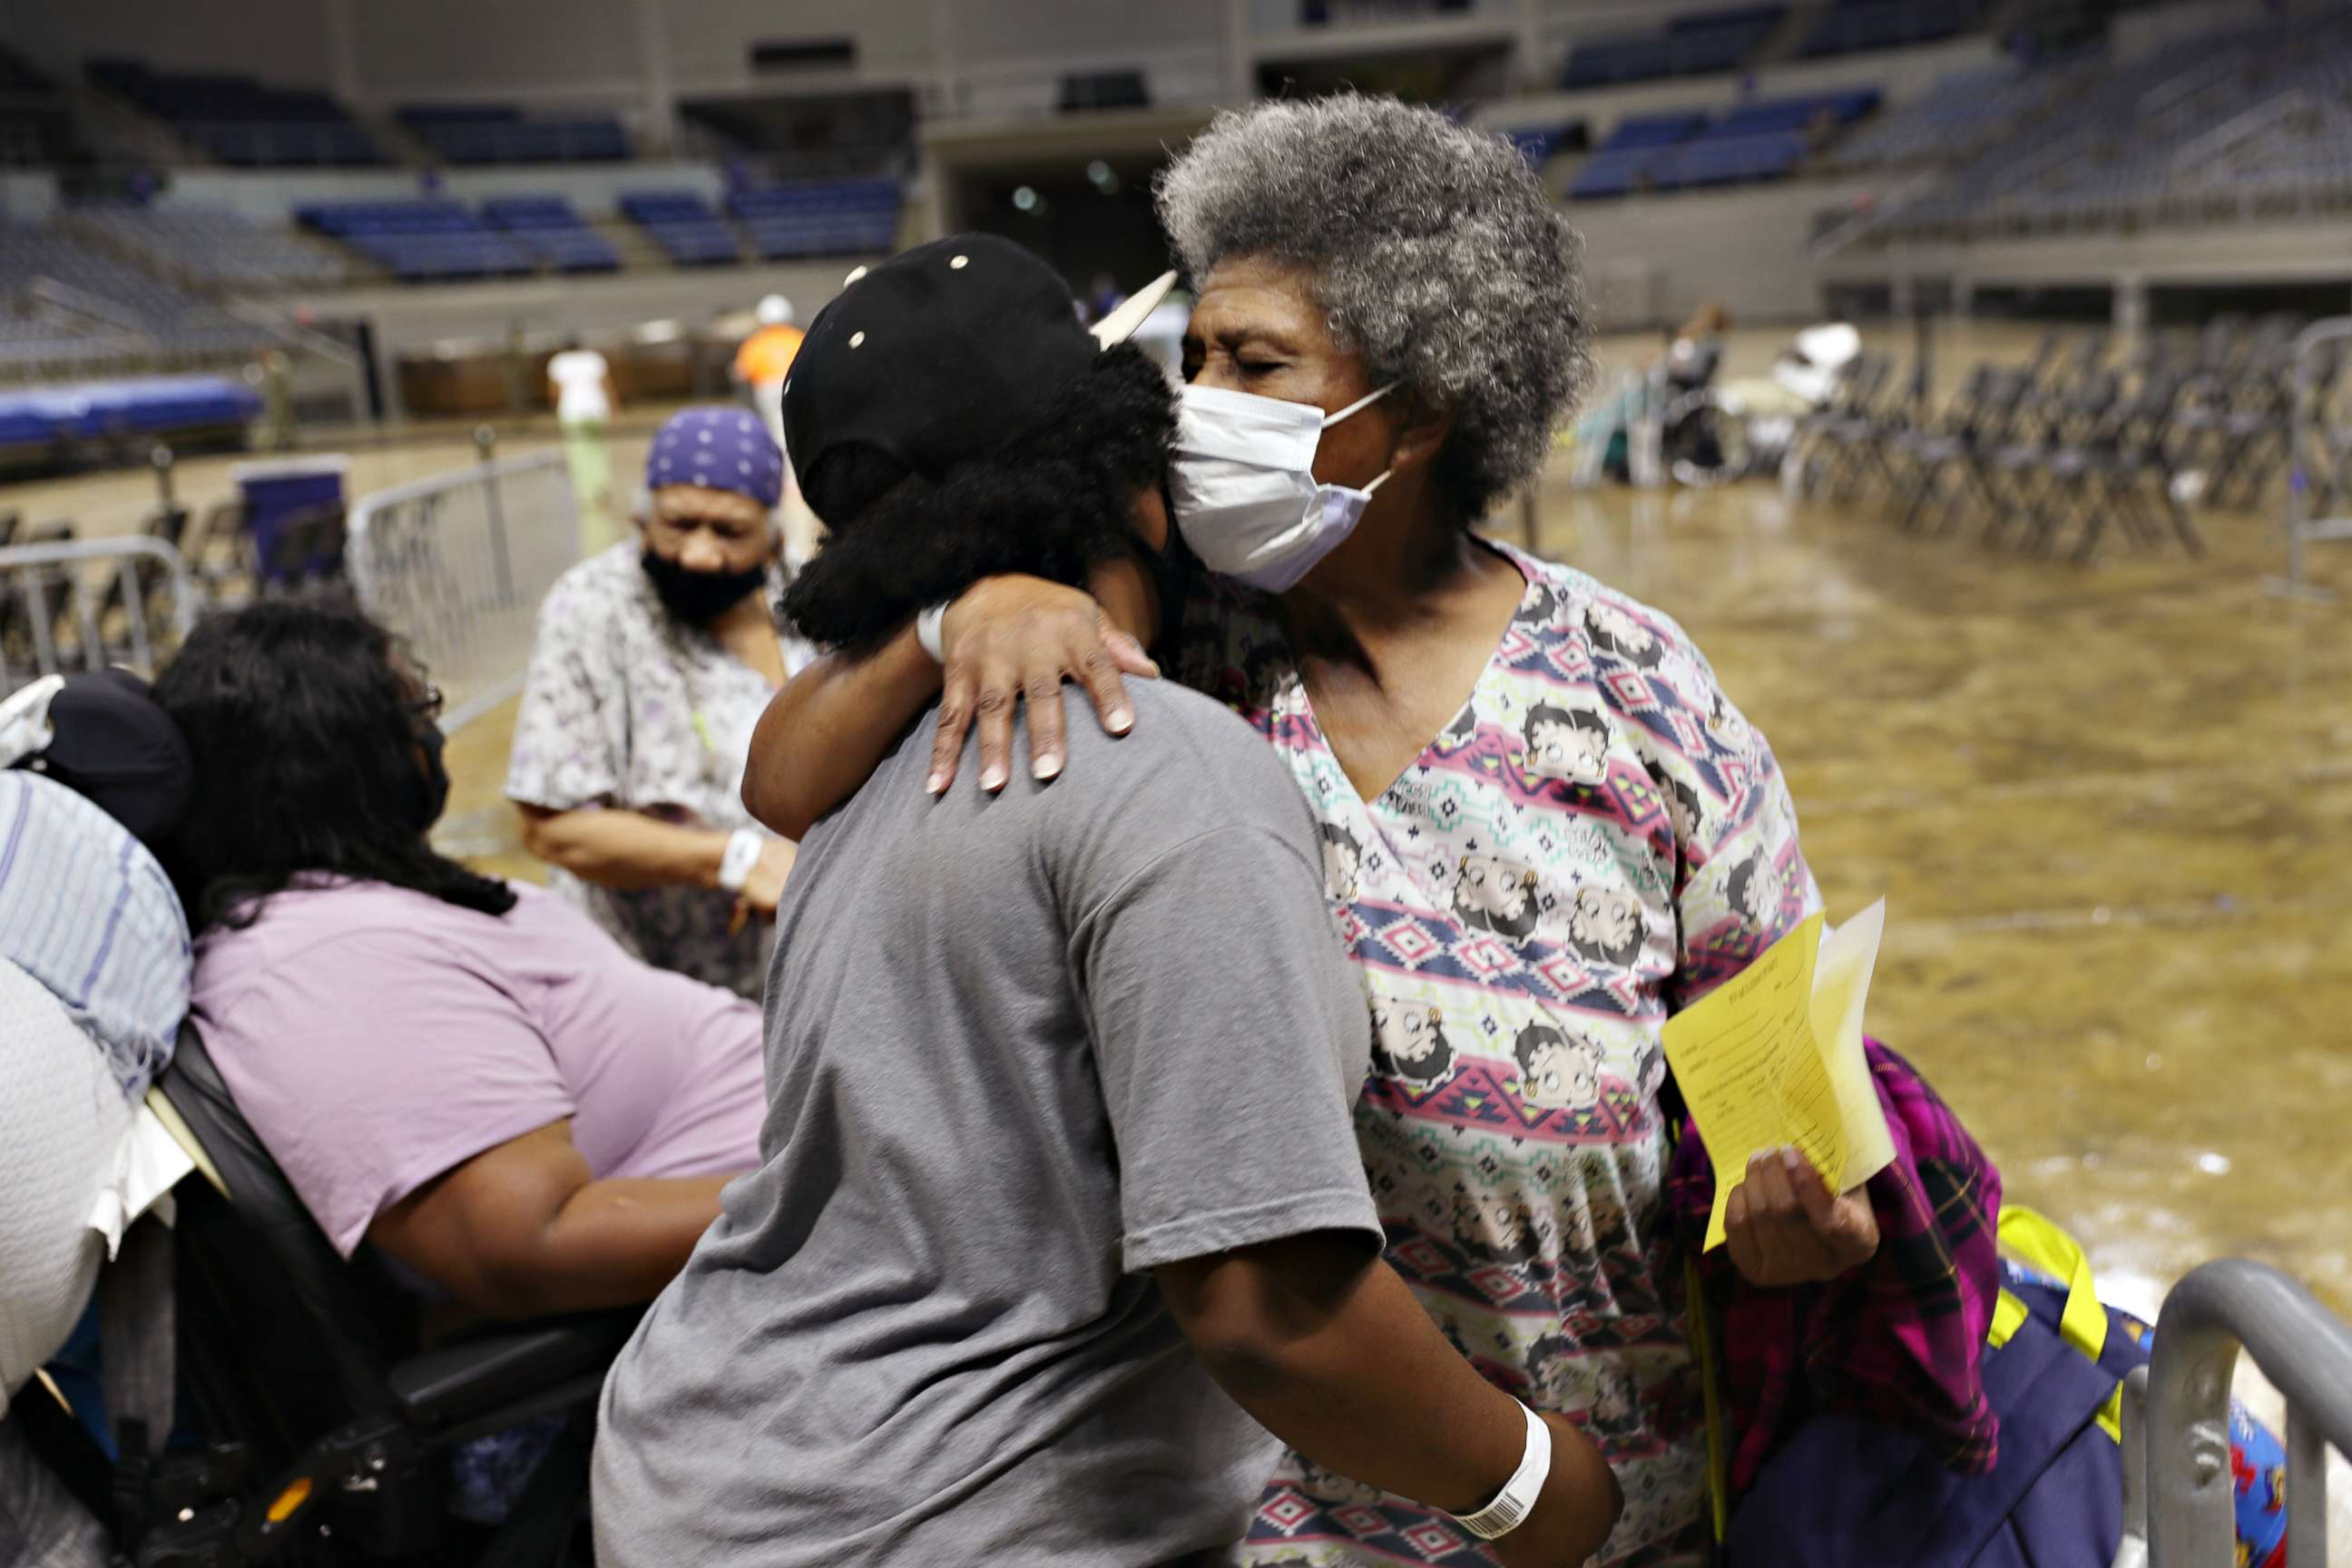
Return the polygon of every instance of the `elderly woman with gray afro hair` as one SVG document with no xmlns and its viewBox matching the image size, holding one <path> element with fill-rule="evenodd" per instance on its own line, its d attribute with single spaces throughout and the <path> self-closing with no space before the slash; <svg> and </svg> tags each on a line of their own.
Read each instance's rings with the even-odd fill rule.
<svg viewBox="0 0 2352 1568">
<path fill-rule="evenodd" d="M 983 579 L 945 606 L 937 660 L 911 630 L 821 659 L 778 696 L 754 742 L 745 801 L 769 826 L 795 837 L 851 791 L 929 702 L 942 705 L 930 787 L 948 788 L 976 720 L 982 789 L 1041 789 L 1064 765 L 1061 683 L 1076 679 L 1114 732 L 1134 727 L 1120 677 L 1159 672 L 1126 631 L 1159 628 L 1156 655 L 1178 679 L 1225 700 L 1280 753 L 1326 830 L 1358 847 L 1350 875 L 1329 889 L 1381 1046 L 1356 1114 L 1394 1267 L 1492 1378 L 1599 1446 L 1621 1481 L 1625 1510 L 1599 1561 L 1666 1562 L 1705 1550 L 1707 1480 L 1698 1377 L 1683 1320 L 1685 1239 L 1665 1221 L 1662 1026 L 1819 908 L 1780 770 L 1675 622 L 1572 569 L 1483 539 L 1475 526 L 1504 497 L 1533 481 L 1589 374 L 1578 237 L 1510 143 L 1391 100 L 1345 95 L 1222 114 L 1163 174 L 1159 209 L 1195 290 L 1166 491 L 1182 549 L 1108 568 L 1093 593 L 1022 577 Z M 1374 1507 L 1295 1457 L 1270 1482 L 1245 1556 L 1311 1563 L 1492 1561 L 1460 1522 L 1389 1497 Z M 1879 1232 L 1868 1192 L 1832 1193 L 1807 1163 L 1755 1162 L 1729 1201 L 1730 1257 L 1749 1289 L 1779 1289 L 1873 1266 Z M 1526 716 L 1542 707 L 1593 738 L 1572 770 L 1536 753 Z M 1577 1072 L 1534 1072 L 1512 1045 L 1537 1026 L 1573 1043 Z M 1028 779 L 1013 782 L 1015 699 L 1026 700 Z M 1116 619 L 1098 606 L 1148 601 L 1155 589 L 1164 614 Z M 1429 1037 L 1450 1044 L 1443 1068 L 1414 1076 Z"/>
</svg>

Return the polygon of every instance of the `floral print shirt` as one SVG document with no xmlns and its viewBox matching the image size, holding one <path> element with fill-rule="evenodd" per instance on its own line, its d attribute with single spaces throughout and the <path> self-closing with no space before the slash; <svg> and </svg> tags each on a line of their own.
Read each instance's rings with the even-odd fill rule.
<svg viewBox="0 0 2352 1568">
<path fill-rule="evenodd" d="M 766 679 L 702 630 L 680 624 L 666 611 L 640 563 L 640 545 L 632 540 L 583 561 L 559 579 L 541 606 L 511 752 L 505 794 L 516 802 L 559 812 L 593 805 L 639 811 L 666 821 L 723 831 L 757 826 L 739 799 L 751 734 L 772 694 Z M 758 999 L 764 981 L 772 929 L 756 921 L 730 933 L 734 897 L 693 886 L 621 890 L 591 885 L 557 868 L 550 883 L 645 961 Z M 795 672 L 814 656 L 808 645 L 788 637 L 783 644 L 787 673 Z"/>
<path fill-rule="evenodd" d="M 1321 820 L 1328 896 L 1367 986 L 1375 1056 L 1357 1128 L 1392 1263 L 1455 1345 L 1496 1384 L 1538 1408 L 1566 1414 L 1593 1434 L 1622 1485 L 1627 1508 L 1601 1563 L 1662 1563 L 1704 1545 L 1707 1489 L 1701 1378 L 1685 1335 L 1683 1262 L 1663 1197 L 1669 1147 L 1660 1104 L 1663 1020 L 1731 975 L 1819 904 L 1787 789 L 1767 743 L 1724 696 L 1705 660 L 1675 622 L 1570 568 L 1503 550 L 1528 581 L 1523 601 L 1461 712 L 1393 784 L 1370 803 L 1360 798 L 1321 731 L 1270 598 L 1222 585 L 1187 609 L 1175 665 L 1186 683 L 1228 701 L 1276 745 Z M 1484 1549 L 1442 1513 L 1364 1489 L 1290 1455 L 1265 1490 L 1242 1562 L 1329 1564 L 1487 1563 Z"/>
</svg>

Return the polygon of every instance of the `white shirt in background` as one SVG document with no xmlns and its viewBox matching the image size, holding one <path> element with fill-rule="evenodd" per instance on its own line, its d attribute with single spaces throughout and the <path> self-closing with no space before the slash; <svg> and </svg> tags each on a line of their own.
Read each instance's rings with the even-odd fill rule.
<svg viewBox="0 0 2352 1568">
<path fill-rule="evenodd" d="M 557 416 L 562 421 L 604 420 L 610 416 L 610 405 L 605 387 L 609 365 L 602 354 L 593 350 L 576 349 L 556 353 L 548 363 L 548 374 L 558 388 Z"/>
</svg>

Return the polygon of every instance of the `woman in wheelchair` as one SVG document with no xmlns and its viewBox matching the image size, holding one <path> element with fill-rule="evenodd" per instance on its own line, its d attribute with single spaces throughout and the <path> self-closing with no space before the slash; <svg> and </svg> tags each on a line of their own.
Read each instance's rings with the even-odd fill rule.
<svg viewBox="0 0 2352 1568">
<path fill-rule="evenodd" d="M 200 626 L 160 680 L 155 695 L 185 733 L 194 763 L 190 807 L 164 858 L 197 934 L 193 1016 L 237 1105 L 340 1254 L 368 1243 L 424 1292 L 493 1318 L 513 1319 L 641 1303 L 663 1288 L 714 1215 L 724 1180 L 753 1165 L 763 1104 L 759 1010 L 729 993 L 653 968 L 629 956 L 585 917 L 544 891 L 478 876 L 434 851 L 426 837 L 446 800 L 436 692 L 384 629 L 339 603 L 282 600 L 258 604 Z"/>
</svg>

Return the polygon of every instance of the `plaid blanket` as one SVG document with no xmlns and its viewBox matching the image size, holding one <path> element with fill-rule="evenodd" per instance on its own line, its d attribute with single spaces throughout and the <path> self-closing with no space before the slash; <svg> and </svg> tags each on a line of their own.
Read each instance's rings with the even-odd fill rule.
<svg viewBox="0 0 2352 1568">
<path fill-rule="evenodd" d="M 1782 1289 L 1758 1289 L 1740 1279 L 1725 1247 L 1699 1257 L 1699 1275 L 1720 1340 L 1722 1385 L 1732 1441 L 1729 1480 L 1733 1498 L 1743 1493 L 1779 1443 L 1810 1415 L 1828 1411 L 1862 1415 L 1927 1435 L 1946 1465 L 1965 1474 L 1988 1471 L 1997 1454 L 1998 1422 L 1982 1389 L 1980 1364 L 2000 1283 L 1996 1232 L 2000 1192 L 2000 1174 L 1956 1116 L 1906 1059 L 1875 1040 L 1865 1040 L 1865 1052 L 1897 1152 L 1895 1161 L 1866 1184 L 1882 1240 L 1870 1263 L 1830 1283 Z M 1685 1119 L 1668 1173 L 1667 1200 L 1694 1254 L 1702 1240 L 1714 1194 L 1715 1172 L 1696 1126 Z"/>
</svg>

